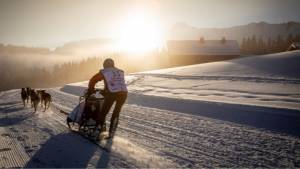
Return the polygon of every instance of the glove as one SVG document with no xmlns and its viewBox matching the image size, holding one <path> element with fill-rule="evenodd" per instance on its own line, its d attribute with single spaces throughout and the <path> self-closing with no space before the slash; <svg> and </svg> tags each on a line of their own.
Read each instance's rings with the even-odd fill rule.
<svg viewBox="0 0 300 169">
<path fill-rule="evenodd" d="M 89 96 L 94 93 L 95 90 L 94 89 L 90 89 L 90 87 L 87 91 L 87 96 Z"/>
</svg>

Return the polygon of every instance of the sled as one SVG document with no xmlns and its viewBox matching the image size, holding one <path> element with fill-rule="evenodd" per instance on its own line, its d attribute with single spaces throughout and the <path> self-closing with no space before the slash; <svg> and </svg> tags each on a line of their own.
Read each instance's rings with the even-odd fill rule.
<svg viewBox="0 0 300 169">
<path fill-rule="evenodd" d="M 93 140 L 97 141 L 103 138 L 100 138 L 100 134 L 105 131 L 106 131 L 106 127 L 105 124 L 102 126 L 97 126 L 96 124 L 96 120 L 99 115 L 101 116 L 101 110 L 103 106 L 104 100 L 103 94 L 103 90 L 97 89 L 95 92 L 89 95 L 88 96 L 87 91 L 85 91 L 83 96 L 80 96 L 79 101 L 79 103 L 72 112 L 69 113 L 66 120 L 69 129 L 80 134 L 81 135 L 91 140 Z"/>
</svg>

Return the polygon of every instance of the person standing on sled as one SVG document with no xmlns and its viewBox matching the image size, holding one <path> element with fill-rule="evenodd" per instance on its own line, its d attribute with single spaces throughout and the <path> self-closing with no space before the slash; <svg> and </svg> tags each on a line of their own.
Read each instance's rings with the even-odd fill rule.
<svg viewBox="0 0 300 169">
<path fill-rule="evenodd" d="M 102 109 L 97 118 L 97 124 L 104 128 L 105 120 L 105 119 L 111 108 L 114 103 L 115 102 L 116 102 L 111 118 L 110 126 L 109 131 L 109 137 L 111 138 L 113 137 L 116 130 L 118 124 L 119 116 L 121 109 L 127 98 L 127 93 L 128 93 L 126 84 L 125 82 L 124 71 L 115 67 L 114 62 L 113 60 L 109 58 L 110 59 L 105 59 L 103 63 L 103 69 L 102 69 L 90 79 L 88 86 L 88 94 L 89 94 L 93 93 L 95 89 L 94 88 L 96 83 L 102 80 L 104 81 L 104 103 Z"/>
</svg>

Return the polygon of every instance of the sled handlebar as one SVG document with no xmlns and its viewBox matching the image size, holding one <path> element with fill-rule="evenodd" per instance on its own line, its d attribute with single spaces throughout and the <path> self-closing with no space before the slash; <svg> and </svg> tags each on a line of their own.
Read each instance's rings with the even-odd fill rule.
<svg viewBox="0 0 300 169">
<path fill-rule="evenodd" d="M 94 89 L 94 93 L 97 92 L 102 93 L 100 94 L 104 93 L 104 90 L 102 89 Z"/>
<path fill-rule="evenodd" d="M 104 93 L 105 93 L 103 89 L 94 89 L 92 93 L 88 93 L 88 90 L 85 90 L 83 95 L 81 97 L 80 95 L 80 100 L 87 98 L 91 95 L 97 92 L 98 92 L 102 95 L 104 95 Z"/>
</svg>

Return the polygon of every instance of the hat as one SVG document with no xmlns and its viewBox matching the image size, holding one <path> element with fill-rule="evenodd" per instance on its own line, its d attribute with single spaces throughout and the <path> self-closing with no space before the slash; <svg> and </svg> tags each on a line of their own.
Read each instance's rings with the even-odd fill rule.
<svg viewBox="0 0 300 169">
<path fill-rule="evenodd" d="M 109 58 L 107 59 L 105 59 L 103 63 L 103 67 L 105 68 L 114 67 L 114 63 L 113 59 Z"/>
</svg>

